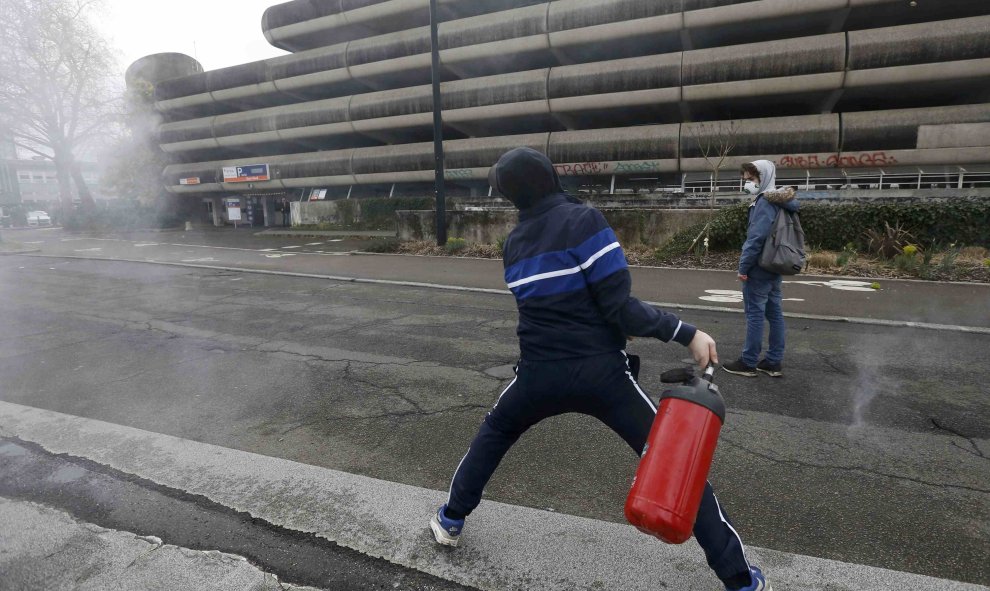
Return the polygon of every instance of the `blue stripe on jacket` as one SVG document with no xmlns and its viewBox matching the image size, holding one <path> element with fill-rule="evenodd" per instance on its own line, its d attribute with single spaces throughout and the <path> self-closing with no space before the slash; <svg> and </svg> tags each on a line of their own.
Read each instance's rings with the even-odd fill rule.
<svg viewBox="0 0 990 591">
<path fill-rule="evenodd" d="M 627 267 L 623 253 L 611 228 L 606 227 L 575 247 L 569 249 L 541 254 L 518 262 L 505 270 L 505 281 L 519 300 L 565 293 L 585 288 L 589 282 L 593 283 Z"/>
</svg>

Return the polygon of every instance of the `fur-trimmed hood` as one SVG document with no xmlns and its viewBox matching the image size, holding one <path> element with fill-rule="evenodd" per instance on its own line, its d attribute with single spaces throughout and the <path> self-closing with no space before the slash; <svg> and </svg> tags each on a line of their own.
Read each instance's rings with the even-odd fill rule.
<svg viewBox="0 0 990 591">
<path fill-rule="evenodd" d="M 784 187 L 768 191 L 761 196 L 769 203 L 776 205 L 793 212 L 797 211 L 799 207 L 795 190 L 791 187 Z"/>
<path fill-rule="evenodd" d="M 764 195 L 768 202 L 780 205 L 795 198 L 796 194 L 792 187 L 783 187 L 775 190 L 766 192 Z"/>
</svg>

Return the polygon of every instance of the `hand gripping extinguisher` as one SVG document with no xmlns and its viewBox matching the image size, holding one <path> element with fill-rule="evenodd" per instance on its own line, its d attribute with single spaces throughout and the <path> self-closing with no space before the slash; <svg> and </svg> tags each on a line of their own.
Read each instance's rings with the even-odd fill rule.
<svg viewBox="0 0 990 591">
<path fill-rule="evenodd" d="M 625 515 L 628 521 L 640 530 L 669 543 L 678 544 L 690 539 L 725 414 L 725 403 L 716 385 L 712 383 L 714 366 L 709 365 L 701 379 L 688 369 L 677 369 L 666 372 L 660 377 L 663 382 L 680 384 L 662 392 L 658 410 L 625 505 Z"/>
</svg>

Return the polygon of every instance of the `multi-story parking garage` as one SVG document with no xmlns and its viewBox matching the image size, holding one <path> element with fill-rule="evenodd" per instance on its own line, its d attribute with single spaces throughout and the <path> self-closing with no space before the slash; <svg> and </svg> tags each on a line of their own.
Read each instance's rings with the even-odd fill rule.
<svg viewBox="0 0 990 591">
<path fill-rule="evenodd" d="M 732 147 L 724 165 L 732 171 L 742 161 L 765 157 L 777 161 L 781 177 L 839 186 L 884 186 L 884 182 L 917 187 L 990 184 L 990 1 L 963 0 L 440 0 L 440 71 L 448 187 L 456 194 L 485 195 L 487 169 L 504 150 L 524 144 L 546 152 L 571 188 L 668 190 L 710 183 L 711 165 L 702 152 L 717 152 L 727 137 Z M 306 198 L 313 193 L 335 196 L 430 194 L 434 171 L 428 0 L 295 0 L 269 8 L 261 26 L 268 42 L 293 54 L 204 73 L 192 58 L 170 53 L 136 61 L 127 74 L 153 82 L 155 107 L 163 117 L 157 141 L 174 162 L 163 171 L 168 191 L 193 196 L 264 194 Z"/>
</svg>

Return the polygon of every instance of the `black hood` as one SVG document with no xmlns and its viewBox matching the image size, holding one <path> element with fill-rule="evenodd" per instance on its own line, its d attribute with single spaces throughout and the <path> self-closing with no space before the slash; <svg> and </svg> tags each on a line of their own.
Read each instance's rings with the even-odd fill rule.
<svg viewBox="0 0 990 591">
<path fill-rule="evenodd" d="M 519 210 L 527 209 L 546 196 L 563 192 L 558 176 L 549 158 L 540 152 L 527 147 L 519 147 L 503 154 L 489 172 L 489 183 L 494 191 L 510 200 Z"/>
</svg>

